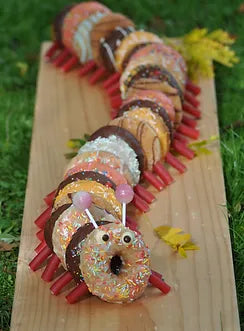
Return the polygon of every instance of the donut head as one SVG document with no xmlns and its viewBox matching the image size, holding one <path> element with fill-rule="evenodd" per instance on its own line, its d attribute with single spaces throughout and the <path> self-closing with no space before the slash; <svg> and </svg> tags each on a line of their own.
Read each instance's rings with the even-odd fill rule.
<svg viewBox="0 0 244 331">
<path fill-rule="evenodd" d="M 140 234 L 137 233 L 124 226 L 120 222 L 116 222 L 100 226 L 89 234 L 83 245 L 80 257 L 80 269 L 85 282 L 92 294 L 97 296 L 102 300 L 113 303 L 128 303 L 133 301 L 142 295 L 148 284 L 149 278 L 151 274 L 150 265 L 150 253 Z"/>
</svg>

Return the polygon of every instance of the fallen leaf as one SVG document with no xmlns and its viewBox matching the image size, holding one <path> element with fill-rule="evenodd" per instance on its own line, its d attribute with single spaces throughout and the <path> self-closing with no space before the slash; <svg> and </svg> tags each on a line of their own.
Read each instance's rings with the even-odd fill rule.
<svg viewBox="0 0 244 331">
<path fill-rule="evenodd" d="M 179 255 L 185 258 L 187 257 L 186 250 L 199 250 L 199 248 L 195 243 L 191 241 L 191 235 L 187 233 L 184 233 L 182 229 L 178 228 L 174 228 L 169 226 L 160 226 L 154 229 L 154 230 L 158 235 L 160 239 L 161 239 L 175 251 L 179 253 Z"/>
<path fill-rule="evenodd" d="M 11 244 L 3 241 L 0 241 L 0 251 L 10 251 L 14 248 L 18 246 L 16 243 Z"/>
<path fill-rule="evenodd" d="M 19 69 L 21 77 L 22 76 L 24 76 L 28 70 L 28 64 L 24 62 L 17 62 L 16 65 L 17 68 Z"/>
</svg>

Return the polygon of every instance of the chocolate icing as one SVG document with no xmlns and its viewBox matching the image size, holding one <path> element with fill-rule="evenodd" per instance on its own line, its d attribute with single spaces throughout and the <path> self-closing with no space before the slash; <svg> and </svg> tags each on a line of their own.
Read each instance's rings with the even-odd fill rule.
<svg viewBox="0 0 244 331">
<path fill-rule="evenodd" d="M 55 224 L 55 223 L 62 213 L 71 206 L 71 202 L 70 204 L 65 204 L 60 207 L 55 211 L 51 214 L 51 216 L 47 222 L 46 222 L 44 230 L 44 237 L 47 244 L 50 249 L 53 250 L 52 237 L 53 231 Z"/>
<path fill-rule="evenodd" d="M 114 182 L 104 175 L 101 174 L 97 172 L 91 171 L 82 171 L 71 175 L 61 182 L 56 192 L 55 198 L 54 199 L 54 203 L 57 196 L 58 196 L 60 191 L 66 186 L 71 183 L 80 180 L 88 180 L 95 181 L 105 186 L 107 184 L 109 184 L 110 187 L 115 190 L 116 188 L 116 184 L 115 186 Z"/>
<path fill-rule="evenodd" d="M 53 22 L 53 30 L 55 38 L 56 41 L 60 43 L 60 45 L 63 45 L 62 40 L 62 28 L 64 19 L 66 15 L 74 6 L 74 4 L 73 4 L 66 6 L 64 9 L 57 14 Z"/>
<path fill-rule="evenodd" d="M 79 228 L 73 236 L 69 244 L 66 249 L 65 259 L 66 261 L 66 265 L 69 272 L 71 272 L 76 282 L 79 283 L 82 281 L 82 277 L 81 272 L 79 267 L 80 261 L 80 250 L 79 243 L 81 243 L 94 229 L 94 225 L 93 227 L 92 223 L 88 223 L 83 226 Z M 104 225 L 112 222 L 104 221 L 98 221 L 96 222 L 100 227 L 100 225 Z"/>
<path fill-rule="evenodd" d="M 106 138 L 112 135 L 114 135 L 120 138 L 126 142 L 135 152 L 136 153 L 139 164 L 139 169 L 142 173 L 144 169 L 144 153 L 140 144 L 136 137 L 127 130 L 121 127 L 120 127 L 113 125 L 109 126 L 109 125 L 100 128 L 92 134 L 89 138 L 90 141 L 94 140 L 99 137 L 104 137 Z"/>
<path fill-rule="evenodd" d="M 144 79 L 148 78 L 152 78 L 161 81 L 167 81 L 170 86 L 177 89 L 178 92 L 182 102 L 184 101 L 183 94 L 183 93 L 178 83 L 174 77 L 169 71 L 164 68 L 157 66 L 159 65 L 146 64 L 138 67 L 136 74 L 134 74 L 128 82 L 126 80 L 125 84 L 128 88 L 134 84 L 132 83 L 135 83 L 137 79 L 144 78 Z"/>
<path fill-rule="evenodd" d="M 121 107 L 118 113 L 117 117 L 123 116 L 124 112 L 132 110 L 135 108 L 148 108 L 152 111 L 156 113 L 162 118 L 168 129 L 169 130 L 170 138 L 171 142 L 173 139 L 173 131 L 172 124 L 167 112 L 164 108 L 160 106 L 155 102 L 149 100 L 145 100 L 139 99 L 138 100 L 134 100 L 128 103 Z"/>
<path fill-rule="evenodd" d="M 145 46 L 149 45 L 150 44 L 152 43 L 150 42 L 144 42 L 146 43 L 135 44 L 137 45 L 133 47 L 128 53 L 125 57 L 122 63 L 122 69 L 124 70 L 128 64 L 131 58 L 137 51 Z"/>
<path fill-rule="evenodd" d="M 112 54 L 114 57 L 114 53 L 117 48 L 122 40 L 130 33 L 132 32 L 132 28 L 121 28 L 121 31 L 117 28 L 115 28 L 108 36 L 105 40 L 101 42 L 100 49 L 100 55 L 103 61 L 105 66 L 108 70 L 112 72 L 115 71 L 114 65 L 112 61 L 105 45 L 110 48 Z M 122 29 L 124 33 L 121 32 Z"/>
</svg>

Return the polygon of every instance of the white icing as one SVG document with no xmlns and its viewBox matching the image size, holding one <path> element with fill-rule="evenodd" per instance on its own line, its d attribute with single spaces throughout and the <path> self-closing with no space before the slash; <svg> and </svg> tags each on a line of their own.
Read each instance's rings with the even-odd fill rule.
<svg viewBox="0 0 244 331">
<path fill-rule="evenodd" d="M 108 152 L 113 154 L 121 160 L 123 164 L 126 164 L 128 168 L 133 179 L 134 185 L 135 185 L 139 182 L 140 176 L 139 163 L 137 159 L 137 156 L 135 152 L 125 141 L 118 137 L 113 135 L 107 138 L 99 137 L 92 141 L 88 142 L 83 146 L 82 146 L 77 154 L 81 154 L 85 152 L 101 151 Z"/>
</svg>

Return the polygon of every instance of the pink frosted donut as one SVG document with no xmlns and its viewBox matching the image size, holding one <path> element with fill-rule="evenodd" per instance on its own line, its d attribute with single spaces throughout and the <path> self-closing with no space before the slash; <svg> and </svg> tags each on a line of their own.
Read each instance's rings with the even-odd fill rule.
<svg viewBox="0 0 244 331">
<path fill-rule="evenodd" d="M 149 100 L 154 102 L 158 104 L 165 109 L 168 114 L 168 115 L 172 122 L 174 122 L 175 118 L 175 113 L 174 106 L 170 98 L 166 96 L 163 92 L 154 90 L 138 90 L 123 101 L 123 106 L 131 102 L 132 101 L 139 99 L 144 100 Z"/>
<path fill-rule="evenodd" d="M 80 259 L 80 269 L 85 282 L 92 294 L 97 296 L 105 301 L 113 303 L 130 303 L 142 295 L 148 284 L 149 278 L 151 274 L 150 265 L 150 253 L 142 238 L 139 234 L 132 231 L 120 223 L 113 223 L 101 226 L 90 233 L 83 244 Z"/>
<path fill-rule="evenodd" d="M 75 173 L 82 171 L 94 171 L 102 174 L 106 176 L 110 179 L 117 185 L 123 184 L 127 184 L 127 181 L 125 177 L 116 170 L 108 165 L 109 164 L 103 164 L 98 161 L 95 161 L 91 162 L 83 162 L 71 168 L 66 172 L 65 177 L 65 178 Z"/>
<path fill-rule="evenodd" d="M 103 13 L 111 11 L 108 8 L 101 4 L 97 2 L 84 2 L 74 6 L 65 17 L 63 22 L 62 33 L 63 44 L 71 51 L 74 52 L 73 47 L 73 38 L 78 26 L 80 23 L 91 15 L 98 11 Z"/>
</svg>

